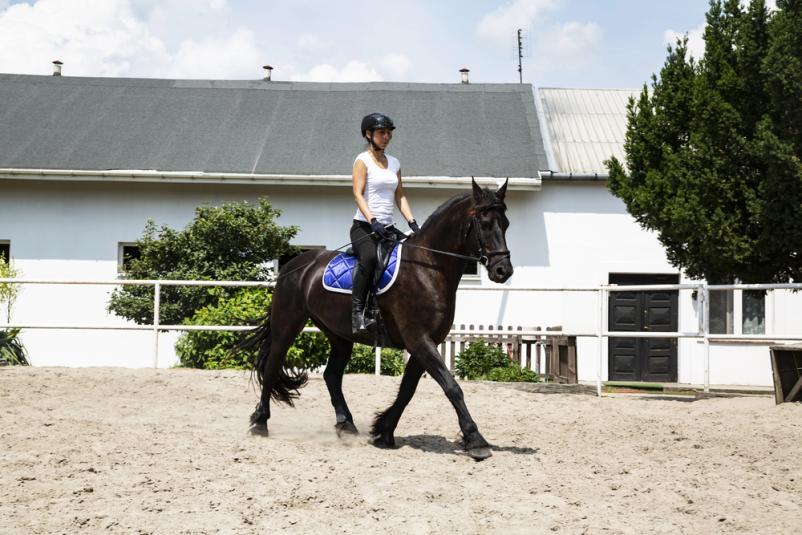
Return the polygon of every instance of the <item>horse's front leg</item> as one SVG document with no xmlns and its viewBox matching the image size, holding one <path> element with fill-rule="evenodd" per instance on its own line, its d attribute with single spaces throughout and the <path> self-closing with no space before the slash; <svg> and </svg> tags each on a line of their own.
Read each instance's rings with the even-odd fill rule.
<svg viewBox="0 0 802 535">
<path fill-rule="evenodd" d="M 459 423 L 463 436 L 464 447 L 469 455 L 477 460 L 482 460 L 492 456 L 490 446 L 479 431 L 466 406 L 462 389 L 444 363 L 442 358 L 432 341 L 425 341 L 415 353 L 419 357 L 426 372 L 430 374 L 441 387 L 457 412 Z"/>
<path fill-rule="evenodd" d="M 424 370 L 418 360 L 412 355 L 406 365 L 397 397 L 393 404 L 385 411 L 376 416 L 371 431 L 374 445 L 381 447 L 395 447 L 394 431 L 405 408 L 413 396 Z"/>
<path fill-rule="evenodd" d="M 331 402 L 334 408 L 336 417 L 335 429 L 338 436 L 347 435 L 357 435 L 358 431 L 353 421 L 353 417 L 347 405 L 342 389 L 344 371 L 350 358 L 353 347 L 353 343 L 326 333 L 329 339 L 332 350 L 323 375 L 330 394 Z"/>
</svg>

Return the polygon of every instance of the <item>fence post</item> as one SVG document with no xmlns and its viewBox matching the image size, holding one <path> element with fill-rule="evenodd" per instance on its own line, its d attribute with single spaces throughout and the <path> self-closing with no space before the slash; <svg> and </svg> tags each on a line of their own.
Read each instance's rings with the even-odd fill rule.
<svg viewBox="0 0 802 535">
<path fill-rule="evenodd" d="M 376 346 L 378 347 L 375 347 L 375 375 L 378 375 L 377 376 L 381 374 L 381 347 Z"/>
<path fill-rule="evenodd" d="M 702 307 L 703 305 L 704 343 L 704 392 L 709 392 L 710 388 L 710 327 L 709 323 L 710 319 L 710 310 L 709 306 L 710 296 L 710 291 L 706 282 L 704 285 L 704 290 L 702 294 L 703 300 Z"/>
<path fill-rule="evenodd" d="M 161 284 L 157 282 L 154 286 L 154 303 L 153 326 L 154 341 L 153 352 L 153 367 L 158 368 L 159 338 L 160 312 L 160 294 Z"/>
<path fill-rule="evenodd" d="M 603 284 L 598 291 L 598 307 L 599 313 L 598 336 L 598 348 L 599 354 L 597 376 L 597 395 L 602 396 L 602 377 L 603 355 L 603 335 L 604 331 L 605 291 Z"/>
</svg>

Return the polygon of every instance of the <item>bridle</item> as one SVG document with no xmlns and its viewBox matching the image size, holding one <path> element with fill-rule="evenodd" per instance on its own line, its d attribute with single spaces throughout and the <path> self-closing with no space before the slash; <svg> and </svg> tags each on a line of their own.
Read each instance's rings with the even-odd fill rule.
<svg viewBox="0 0 802 535">
<path fill-rule="evenodd" d="M 475 252 L 473 256 L 449 252 L 408 243 L 404 240 L 405 246 L 424 250 L 461 259 L 478 262 L 488 269 L 495 256 L 501 259 L 510 258 L 510 252 L 508 249 L 498 250 L 487 250 L 480 236 L 478 216 L 482 213 L 492 210 L 505 208 L 503 203 L 498 202 L 490 205 L 479 208 L 472 208 L 469 213 L 470 219 L 464 239 L 467 245 L 471 241 L 476 245 L 472 248 Z"/>
<path fill-rule="evenodd" d="M 478 261 L 488 269 L 494 257 L 499 257 L 499 260 L 506 258 L 510 259 L 510 251 L 507 249 L 491 250 L 487 250 L 481 238 L 481 234 L 479 231 L 479 225 L 478 216 L 487 211 L 505 208 L 503 203 L 498 202 L 490 205 L 472 209 L 469 213 L 471 217 L 466 234 L 466 243 L 473 241 L 477 257 L 471 259 Z"/>
</svg>

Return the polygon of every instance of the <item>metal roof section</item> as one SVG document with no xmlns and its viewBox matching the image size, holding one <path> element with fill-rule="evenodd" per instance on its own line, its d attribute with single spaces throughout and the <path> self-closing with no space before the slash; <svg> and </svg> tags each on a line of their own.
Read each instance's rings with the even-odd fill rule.
<svg viewBox="0 0 802 535">
<path fill-rule="evenodd" d="M 641 90 L 629 89 L 585 89 L 539 88 L 538 94 L 548 137 L 545 143 L 550 146 L 556 168 L 540 173 L 543 178 L 569 179 L 573 178 L 604 179 L 609 175 L 603 162 L 613 156 L 623 161 L 624 157 L 623 147 L 625 139 L 627 122 L 626 112 L 629 97 L 638 98 Z"/>
<path fill-rule="evenodd" d="M 0 176 L 8 178 L 44 177 L 47 170 L 64 171 L 78 179 L 82 172 L 124 171 L 115 177 L 151 178 L 179 173 L 187 182 L 205 178 L 223 181 L 283 183 L 274 177 L 321 183 L 348 181 L 355 156 L 366 148 L 359 135 L 359 120 L 367 113 L 380 110 L 391 116 L 398 126 L 389 152 L 400 159 L 405 182 L 434 188 L 474 176 L 489 179 L 511 177 L 519 189 L 540 189 L 539 171 L 548 165 L 531 85 L 507 84 L 334 83 L 101 78 L 0 74 Z"/>
</svg>

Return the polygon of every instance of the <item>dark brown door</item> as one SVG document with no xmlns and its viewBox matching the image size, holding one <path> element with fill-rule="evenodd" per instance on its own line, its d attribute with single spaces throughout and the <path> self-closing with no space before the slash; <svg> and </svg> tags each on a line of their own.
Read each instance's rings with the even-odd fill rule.
<svg viewBox="0 0 802 535">
<path fill-rule="evenodd" d="M 610 337 L 608 349 L 609 367 L 609 379 L 620 381 L 636 381 L 677 382 L 677 343 L 675 338 L 642 338 Z M 678 328 L 678 291 L 630 291 L 626 292 L 610 292 L 609 301 L 609 331 L 619 331 L 676 332 Z M 677 284 L 679 280 L 679 275 L 645 274 L 610 274 L 610 284 L 626 285 Z"/>
</svg>

